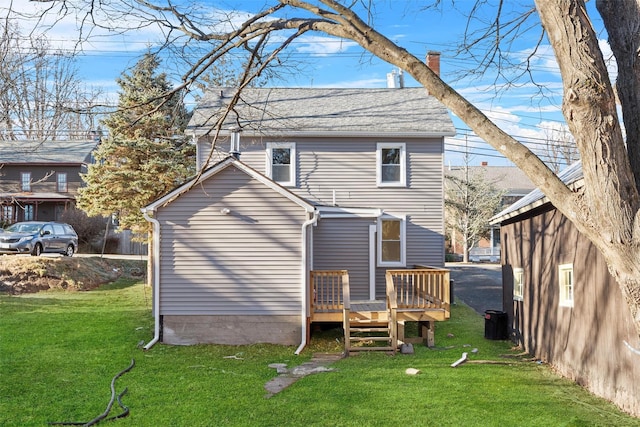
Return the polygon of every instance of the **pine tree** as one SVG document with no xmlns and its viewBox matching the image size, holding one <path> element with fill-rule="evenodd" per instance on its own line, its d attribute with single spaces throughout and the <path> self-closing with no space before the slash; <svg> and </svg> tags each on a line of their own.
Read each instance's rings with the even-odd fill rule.
<svg viewBox="0 0 640 427">
<path fill-rule="evenodd" d="M 90 215 L 117 215 L 121 227 L 139 234 L 149 232 L 149 225 L 140 212 L 141 208 L 176 187 L 194 172 L 194 148 L 183 134 L 184 128 L 189 119 L 180 93 L 167 100 L 159 96 L 172 89 L 165 73 L 157 73 L 160 62 L 155 55 L 148 53 L 133 67 L 130 74 L 125 73 L 117 80 L 120 90 L 117 110 L 103 121 L 109 135 L 98 147 L 94 153 L 95 163 L 89 166 L 87 173 L 82 176 L 86 186 L 80 189 L 76 204 Z"/>
</svg>

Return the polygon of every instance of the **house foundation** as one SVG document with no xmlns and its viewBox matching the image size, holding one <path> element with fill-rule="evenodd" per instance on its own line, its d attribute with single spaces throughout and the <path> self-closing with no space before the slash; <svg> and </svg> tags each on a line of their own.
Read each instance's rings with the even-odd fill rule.
<svg viewBox="0 0 640 427">
<path fill-rule="evenodd" d="M 201 315 L 189 316 L 176 316 L 164 315 L 163 320 L 163 342 L 167 344 L 178 345 L 211 344 L 242 345 L 260 343 L 268 343 L 284 345 L 300 345 L 301 325 L 300 316 L 272 315 L 236 315 L 214 316 Z"/>
</svg>

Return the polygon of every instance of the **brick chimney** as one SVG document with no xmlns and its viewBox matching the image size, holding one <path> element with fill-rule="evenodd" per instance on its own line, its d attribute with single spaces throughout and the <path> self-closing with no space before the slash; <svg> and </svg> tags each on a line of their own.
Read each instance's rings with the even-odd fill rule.
<svg viewBox="0 0 640 427">
<path fill-rule="evenodd" d="M 440 76 L 440 52 L 434 51 L 428 51 L 426 58 L 426 62 L 428 67 L 437 75 Z"/>
</svg>

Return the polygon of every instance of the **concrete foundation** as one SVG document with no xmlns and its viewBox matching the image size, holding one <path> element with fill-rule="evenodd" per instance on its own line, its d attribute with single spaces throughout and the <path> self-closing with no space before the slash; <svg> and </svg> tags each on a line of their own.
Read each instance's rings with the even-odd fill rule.
<svg viewBox="0 0 640 427">
<path fill-rule="evenodd" d="M 162 329 L 162 341 L 167 344 L 178 345 L 211 344 L 242 345 L 260 343 L 268 343 L 286 345 L 300 345 L 301 329 L 301 322 L 299 316 L 206 316 L 201 315 L 187 316 L 170 316 L 164 315 Z"/>
</svg>

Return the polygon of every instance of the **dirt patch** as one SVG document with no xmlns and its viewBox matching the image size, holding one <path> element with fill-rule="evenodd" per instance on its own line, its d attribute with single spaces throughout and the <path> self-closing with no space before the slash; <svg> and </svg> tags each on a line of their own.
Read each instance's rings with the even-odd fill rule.
<svg viewBox="0 0 640 427">
<path fill-rule="evenodd" d="M 34 257 L 12 256 L 0 256 L 0 293 L 16 295 L 27 293 L 32 293 L 54 289 L 62 289 L 72 291 L 84 291 L 93 289 L 103 284 L 112 282 L 121 278 L 131 278 L 143 280 L 146 274 L 146 261 L 140 260 L 110 259 L 97 257 Z"/>
</svg>

